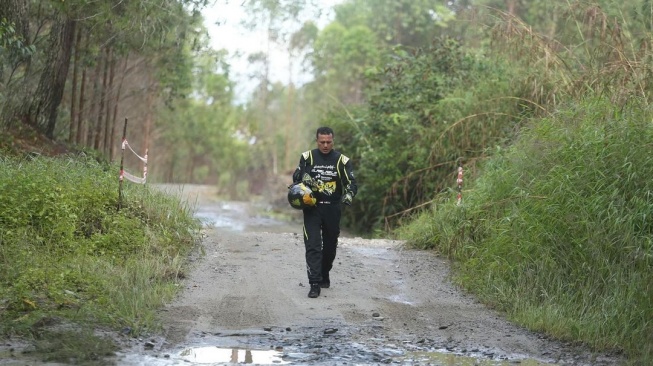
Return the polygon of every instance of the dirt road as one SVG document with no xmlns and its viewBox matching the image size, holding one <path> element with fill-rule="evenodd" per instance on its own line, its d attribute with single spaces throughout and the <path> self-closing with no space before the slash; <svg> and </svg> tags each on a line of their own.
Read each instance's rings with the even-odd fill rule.
<svg viewBox="0 0 653 366">
<path fill-rule="evenodd" d="M 211 187 L 187 187 L 185 194 L 197 197 L 198 215 L 214 225 L 205 230 L 202 246 L 204 253 L 195 258 L 180 296 L 160 312 L 165 332 L 160 338 L 142 340 L 139 351 L 123 355 L 120 364 L 227 364 L 232 363 L 333 365 L 338 364 L 381 364 L 386 363 L 452 365 L 554 364 L 565 365 L 613 365 L 616 361 L 604 356 L 591 354 L 582 348 L 556 342 L 513 325 L 452 285 L 449 280 L 449 263 L 429 252 L 405 249 L 401 242 L 389 240 L 370 240 L 342 236 L 331 277 L 331 288 L 322 290 L 320 298 L 309 299 L 300 223 L 289 224 L 264 216 L 265 204 L 222 202 L 211 196 Z M 288 208 L 290 214 L 299 219 L 302 213 Z"/>
</svg>

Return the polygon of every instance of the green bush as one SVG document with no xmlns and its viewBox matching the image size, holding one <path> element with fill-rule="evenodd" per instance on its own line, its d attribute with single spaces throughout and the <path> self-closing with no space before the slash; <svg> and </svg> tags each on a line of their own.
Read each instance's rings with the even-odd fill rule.
<svg viewBox="0 0 653 366">
<path fill-rule="evenodd" d="M 111 326 L 130 325 L 136 332 L 154 326 L 152 310 L 172 295 L 174 282 L 181 270 L 182 260 L 193 246 L 199 223 L 192 215 L 191 209 L 175 198 L 127 181 L 123 186 L 122 209 L 118 210 L 118 167 L 99 163 L 95 160 L 82 157 L 21 159 L 4 157 L 0 162 L 0 303 L 5 311 L 0 312 L 1 329 L 6 334 L 25 331 L 30 324 L 42 317 L 56 315 L 70 320 L 96 322 Z"/>
<path fill-rule="evenodd" d="M 486 301 L 509 313 L 518 322 L 561 338 L 586 342 L 597 349 L 622 349 L 635 360 L 653 360 L 653 348 L 650 337 L 653 332 L 653 239 L 653 194 L 653 161 L 649 147 L 653 140 L 652 111 L 646 105 L 635 100 L 625 106 L 615 106 L 609 100 L 598 98 L 572 105 L 549 118 L 534 121 L 510 149 L 500 151 L 484 165 L 483 173 L 465 192 L 463 206 L 456 206 L 444 196 L 432 211 L 423 214 L 400 234 L 418 247 L 434 247 L 457 262 L 459 282 Z"/>
</svg>

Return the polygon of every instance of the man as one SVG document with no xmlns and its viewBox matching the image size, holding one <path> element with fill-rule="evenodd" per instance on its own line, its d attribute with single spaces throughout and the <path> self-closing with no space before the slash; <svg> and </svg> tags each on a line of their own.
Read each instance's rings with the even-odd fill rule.
<svg viewBox="0 0 653 366">
<path fill-rule="evenodd" d="M 328 127 L 319 127 L 316 133 L 317 148 L 303 153 L 300 158 L 299 164 L 293 174 L 293 183 L 302 182 L 313 191 L 313 195 L 316 199 L 316 206 L 303 208 L 305 253 L 308 278 L 310 286 L 308 297 L 315 298 L 320 295 L 321 288 L 330 288 L 329 274 L 335 258 L 338 239 L 340 232 L 341 204 L 350 205 L 357 192 L 357 188 L 350 159 L 333 149 L 334 145 L 334 131 Z"/>
</svg>

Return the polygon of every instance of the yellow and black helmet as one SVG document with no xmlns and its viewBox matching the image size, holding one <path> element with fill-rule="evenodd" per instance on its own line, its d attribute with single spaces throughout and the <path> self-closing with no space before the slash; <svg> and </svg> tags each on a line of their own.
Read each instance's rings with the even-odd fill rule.
<svg viewBox="0 0 653 366">
<path fill-rule="evenodd" d="M 312 190 L 302 183 L 297 183 L 290 186 L 288 192 L 288 200 L 291 206 L 296 209 L 303 209 L 309 207 L 315 206 L 317 200 L 313 197 Z"/>
</svg>

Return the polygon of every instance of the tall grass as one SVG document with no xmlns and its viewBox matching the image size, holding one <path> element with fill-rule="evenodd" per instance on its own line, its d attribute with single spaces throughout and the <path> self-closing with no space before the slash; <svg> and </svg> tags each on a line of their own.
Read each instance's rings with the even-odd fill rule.
<svg viewBox="0 0 653 366">
<path fill-rule="evenodd" d="M 476 181 L 468 177 L 463 206 L 455 206 L 449 193 L 442 194 L 432 210 L 421 215 L 401 231 L 400 235 L 419 247 L 435 249 L 455 260 L 458 281 L 488 303 L 503 310 L 520 323 L 560 338 L 585 342 L 598 350 L 624 350 L 633 364 L 653 364 L 653 188 L 650 177 L 653 172 L 651 153 L 653 133 L 651 98 L 650 27 L 631 18 L 630 23 L 614 17 L 592 4 L 572 2 L 560 14 L 559 32 L 545 36 L 512 15 L 504 14 L 494 27 L 493 49 L 505 52 L 524 76 L 514 81 L 527 105 L 538 107 L 512 146 L 493 151 L 494 157 L 484 162 Z"/>
<path fill-rule="evenodd" d="M 653 157 L 651 153 L 653 137 L 653 110 L 636 100 L 619 107 L 606 98 L 593 98 L 567 106 L 548 118 L 532 121 L 531 127 L 523 131 L 518 141 L 508 149 L 500 151 L 486 163 L 482 174 L 465 192 L 463 206 L 456 206 L 446 199 L 402 229 L 401 236 L 420 248 L 433 247 L 457 262 L 457 281 L 487 302 L 505 311 L 519 323 L 562 339 L 581 341 L 598 350 L 623 350 L 636 365 L 653 363 L 653 191 Z"/>
<path fill-rule="evenodd" d="M 39 157 L 34 159 L 0 158 L 0 300 L 0 328 L 4 335 L 29 335 L 34 324 L 45 318 L 58 318 L 87 327 L 102 326 L 131 329 L 134 334 L 152 330 L 156 326 L 154 310 L 173 296 L 177 279 L 183 276 L 183 259 L 194 246 L 199 223 L 192 215 L 192 209 L 177 199 L 143 186 L 125 183 L 123 208 L 118 211 L 118 167 L 83 158 L 51 158 Z"/>
</svg>

